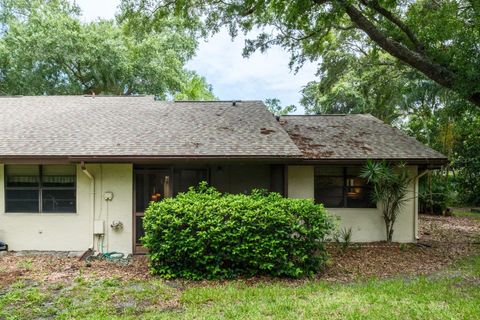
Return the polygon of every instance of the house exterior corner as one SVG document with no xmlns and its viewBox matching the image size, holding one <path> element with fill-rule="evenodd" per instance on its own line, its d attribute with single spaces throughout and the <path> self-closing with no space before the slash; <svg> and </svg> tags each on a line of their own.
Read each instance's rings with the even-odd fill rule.
<svg viewBox="0 0 480 320">
<path fill-rule="evenodd" d="M 379 203 L 377 206 L 372 208 L 350 208 L 326 207 L 328 212 L 332 215 L 338 218 L 340 229 L 352 229 L 352 242 L 369 242 L 386 241 L 385 223 L 383 219 L 382 213 Z M 416 165 L 408 166 L 412 180 L 408 189 L 407 200 L 403 206 L 394 227 L 394 231 L 393 241 L 404 243 L 416 242 L 418 211 L 418 182 L 416 178 L 418 169 Z M 288 196 L 294 198 L 299 198 L 314 199 L 316 194 L 319 194 L 315 190 L 315 166 L 307 165 L 288 166 Z"/>
<path fill-rule="evenodd" d="M 132 253 L 132 164 L 88 164 L 87 168 L 95 178 L 95 213 L 92 215 L 92 191 L 90 179 L 82 171 L 79 164 L 75 165 L 76 203 L 74 212 L 51 212 L 47 213 L 31 212 L 6 212 L 5 193 L 5 165 L 0 163 L 0 239 L 8 244 L 10 250 L 19 251 L 27 250 L 50 251 L 68 251 L 83 252 L 93 245 L 95 249 L 107 251 L 117 251 L 125 253 Z M 94 220 L 103 220 L 105 225 L 103 241 L 98 236 L 94 243 L 93 229 Z M 113 221 L 121 221 L 124 227 L 120 230 L 113 230 L 109 227 Z M 114 197 L 112 201 L 103 201 L 103 194 L 108 191 L 113 193 Z"/>
</svg>

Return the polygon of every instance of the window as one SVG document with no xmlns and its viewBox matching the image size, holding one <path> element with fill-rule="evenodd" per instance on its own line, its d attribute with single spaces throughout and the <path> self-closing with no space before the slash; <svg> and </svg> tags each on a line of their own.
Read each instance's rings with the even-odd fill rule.
<svg viewBox="0 0 480 320">
<path fill-rule="evenodd" d="M 72 213 L 76 212 L 76 177 L 74 165 L 47 165 L 43 166 L 35 165 L 6 165 L 5 170 L 5 212 L 11 212 L 34 213 Z"/>
<path fill-rule="evenodd" d="M 344 167 L 322 166 L 317 166 L 315 169 L 314 190 L 316 203 L 323 203 L 325 207 L 336 208 L 376 208 L 376 204 L 371 201 L 371 188 L 364 179 L 359 177 L 360 171 L 360 167 Z"/>
</svg>

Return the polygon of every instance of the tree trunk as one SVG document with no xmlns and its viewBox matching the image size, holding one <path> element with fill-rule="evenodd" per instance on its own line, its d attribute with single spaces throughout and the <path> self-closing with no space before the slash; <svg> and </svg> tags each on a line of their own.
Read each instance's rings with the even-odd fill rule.
<svg viewBox="0 0 480 320">
<path fill-rule="evenodd" d="M 429 192 L 429 198 L 430 214 L 434 214 L 433 196 L 432 189 L 432 174 L 430 170 L 428 173 Z"/>
<path fill-rule="evenodd" d="M 394 234 L 393 224 L 390 228 L 390 230 L 388 236 L 388 242 L 392 242 L 393 240 L 393 232 Z"/>
<path fill-rule="evenodd" d="M 386 238 L 387 242 L 392 242 L 393 234 L 393 227 L 394 221 L 389 217 L 388 212 L 384 212 L 383 214 L 386 230 Z"/>
<path fill-rule="evenodd" d="M 386 223 L 386 238 L 387 242 L 392 242 L 394 229 L 393 228 L 393 224 L 391 222 L 387 222 L 389 223 Z"/>
</svg>

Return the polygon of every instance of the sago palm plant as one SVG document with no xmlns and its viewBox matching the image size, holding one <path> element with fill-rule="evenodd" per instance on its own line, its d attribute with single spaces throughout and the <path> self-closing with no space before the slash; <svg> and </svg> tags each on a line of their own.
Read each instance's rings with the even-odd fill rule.
<svg viewBox="0 0 480 320">
<path fill-rule="evenodd" d="M 412 179 L 407 169 L 404 164 L 395 164 L 397 165 L 387 164 L 385 161 L 377 162 L 369 160 L 363 168 L 360 176 L 366 179 L 373 187 L 372 197 L 375 202 L 381 205 L 384 220 L 386 227 L 386 238 L 388 242 L 392 242 L 394 230 L 394 225 L 401 210 L 404 204 L 408 200 L 406 197 L 408 190 L 408 186 Z"/>
</svg>

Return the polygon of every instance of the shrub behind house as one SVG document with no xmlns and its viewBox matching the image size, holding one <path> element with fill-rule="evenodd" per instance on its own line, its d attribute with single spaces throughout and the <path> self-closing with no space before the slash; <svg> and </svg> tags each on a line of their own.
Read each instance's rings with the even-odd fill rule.
<svg viewBox="0 0 480 320">
<path fill-rule="evenodd" d="M 240 194 L 224 194 L 202 183 L 199 187 L 160 202 L 151 203 L 145 213 L 144 223 L 145 233 L 143 244 L 149 251 L 152 272 L 167 278 L 178 277 L 193 279 L 207 279 L 230 278 L 240 276 L 269 275 L 275 276 L 298 277 L 314 274 L 323 266 L 327 258 L 323 241 L 333 228 L 333 222 L 321 205 L 316 205 L 309 200 L 297 199 L 287 199 L 276 193 L 270 193 L 254 190 L 250 195 Z"/>
</svg>

